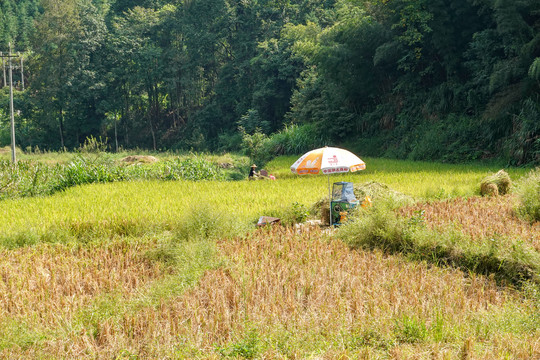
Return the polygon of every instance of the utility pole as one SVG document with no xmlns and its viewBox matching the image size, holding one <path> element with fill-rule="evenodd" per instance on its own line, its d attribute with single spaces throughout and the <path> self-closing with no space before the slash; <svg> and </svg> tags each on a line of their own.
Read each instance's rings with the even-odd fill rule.
<svg viewBox="0 0 540 360">
<path fill-rule="evenodd" d="M 18 57 L 21 63 L 21 87 L 24 91 L 24 83 L 23 60 L 22 55 L 19 53 L 11 55 L 11 43 L 9 43 L 9 51 L 7 55 L 1 52 L 0 53 L 0 58 L 2 58 L 2 69 L 4 76 L 4 86 L 6 86 L 6 63 L 4 58 L 8 58 L 9 78 L 9 109 L 11 117 L 11 160 L 13 164 L 17 163 L 17 158 L 15 152 L 15 110 L 13 104 L 13 63 L 12 59 Z"/>
<path fill-rule="evenodd" d="M 9 51 L 7 55 L 1 52 L 0 53 L 0 58 L 2 58 L 2 62 L 4 82 L 4 86 L 6 86 L 6 75 L 5 62 L 4 58 L 8 58 L 9 77 L 10 99 L 10 119 L 11 141 L 12 159 L 12 163 L 15 164 L 16 162 L 16 153 L 15 130 L 14 110 L 13 95 L 13 75 L 12 71 L 13 67 L 13 63 L 12 58 L 20 57 L 21 75 L 21 80 L 22 90 L 24 90 L 23 58 L 18 52 L 17 55 L 12 55 L 11 41 L 9 44 Z"/>
<path fill-rule="evenodd" d="M 15 130 L 14 115 L 13 92 L 13 79 L 12 70 L 13 66 L 12 62 L 12 58 L 17 57 L 16 55 L 12 55 L 11 50 L 11 43 L 9 43 L 9 51 L 7 55 L 0 53 L 0 57 L 2 58 L 3 71 L 4 77 L 4 84 L 6 83 L 5 64 L 4 58 L 8 58 L 9 77 L 10 99 L 10 116 L 11 140 L 12 160 L 13 165 L 16 163 L 15 142 Z"/>
<path fill-rule="evenodd" d="M 118 153 L 118 145 L 117 128 L 117 113 L 115 109 L 114 114 L 114 125 L 115 143 L 115 152 Z"/>
</svg>

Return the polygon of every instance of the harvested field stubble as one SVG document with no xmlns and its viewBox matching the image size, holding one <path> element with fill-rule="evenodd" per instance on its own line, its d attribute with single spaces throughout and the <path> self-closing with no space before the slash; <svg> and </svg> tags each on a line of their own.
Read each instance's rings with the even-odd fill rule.
<svg viewBox="0 0 540 360">
<path fill-rule="evenodd" d="M 216 358 L 222 356 L 253 358 L 304 358 L 312 356 L 334 357 L 375 358 L 387 356 L 405 358 L 506 358 L 539 358 L 540 350 L 538 325 L 532 316 L 538 309 L 516 292 L 498 288 L 494 281 L 472 274 L 466 276 L 459 270 L 430 267 L 424 263 L 412 263 L 399 256 L 385 256 L 380 251 L 368 252 L 351 250 L 340 241 L 331 239 L 316 228 L 299 235 L 291 229 L 277 228 L 262 229 L 243 238 L 218 242 L 218 249 L 231 260 L 224 268 L 208 271 L 197 287 L 156 307 L 147 307 L 135 312 L 125 313 L 120 320 L 100 323 L 94 336 L 71 333 L 70 347 L 64 346 L 66 340 L 49 341 L 41 351 L 63 357 L 113 358 L 126 353 L 142 358 Z"/>
<path fill-rule="evenodd" d="M 481 241 L 487 239 L 491 239 L 498 242 L 502 236 L 508 239 L 519 239 L 532 246 L 540 253 L 540 222 L 530 223 L 515 216 L 514 210 L 517 200 L 512 194 L 507 196 L 458 198 L 439 202 L 422 203 L 404 209 L 400 212 L 407 217 L 413 216 L 417 212 L 423 210 L 423 215 L 427 225 L 435 229 L 443 230 L 451 225 L 471 237 L 475 241 Z"/>
<path fill-rule="evenodd" d="M 142 255 L 148 248 L 148 244 L 140 245 L 119 242 L 108 246 L 94 247 L 81 247 L 73 249 L 59 245 L 42 245 L 34 247 L 0 251 L 0 327 L 4 319 L 25 319 L 29 326 L 42 328 L 62 326 L 70 321 L 76 313 L 91 302 L 98 295 L 113 292 L 127 296 L 140 287 L 163 275 L 165 269 L 157 262 L 153 263 L 145 259 Z"/>
</svg>

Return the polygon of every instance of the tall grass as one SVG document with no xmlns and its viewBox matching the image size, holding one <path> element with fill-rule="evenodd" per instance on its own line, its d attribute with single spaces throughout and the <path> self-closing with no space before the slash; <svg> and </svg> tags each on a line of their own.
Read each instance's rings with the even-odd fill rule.
<svg viewBox="0 0 540 360">
<path fill-rule="evenodd" d="M 328 139 L 327 134 L 322 133 L 312 124 L 300 125 L 292 124 L 287 126 L 281 131 L 274 134 L 270 137 L 264 147 L 265 151 L 275 156 L 299 154 L 304 153 L 310 150 L 324 146 L 328 143 Z"/>
<path fill-rule="evenodd" d="M 49 194 L 54 185 L 62 172 L 62 165 L 49 165 L 38 162 L 20 161 L 15 166 L 9 160 L 0 160 L 0 199 L 33 196 L 45 194 Z"/>
<path fill-rule="evenodd" d="M 152 164 L 126 164 L 114 161 L 111 157 L 97 154 L 92 157 L 80 155 L 67 164 L 59 164 L 49 165 L 41 162 L 29 161 L 20 161 L 15 165 L 6 160 L 0 160 L 0 199 L 45 195 L 49 195 L 76 186 L 86 184 L 141 180 L 190 180 L 194 181 L 205 180 L 225 180 L 226 176 L 217 165 L 200 156 L 193 156 L 182 158 L 172 158 Z"/>
</svg>

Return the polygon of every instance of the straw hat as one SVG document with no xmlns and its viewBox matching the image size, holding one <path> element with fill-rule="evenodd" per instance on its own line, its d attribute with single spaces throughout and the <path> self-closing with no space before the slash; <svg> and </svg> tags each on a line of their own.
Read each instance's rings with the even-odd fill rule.
<svg viewBox="0 0 540 360">
<path fill-rule="evenodd" d="M 257 167 L 254 163 L 251 167 L 252 168 L 256 168 Z"/>
</svg>

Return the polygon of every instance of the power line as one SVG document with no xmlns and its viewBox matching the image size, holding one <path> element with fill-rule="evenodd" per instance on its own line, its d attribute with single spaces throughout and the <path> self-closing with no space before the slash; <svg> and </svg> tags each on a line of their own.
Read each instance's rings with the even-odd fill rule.
<svg viewBox="0 0 540 360">
<path fill-rule="evenodd" d="M 18 82 L 20 90 L 24 91 L 25 89 L 24 63 L 24 56 L 19 52 L 16 54 L 7 54 L 0 51 L 0 56 L 2 64 L 2 83 L 0 83 L 0 87 L 8 87 L 7 62 L 7 58 L 17 58 L 20 60 L 12 64 L 12 69 L 20 69 L 20 82 Z M 6 58 L 6 60 L 3 59 Z M 17 86 L 17 81 L 16 84 Z"/>
</svg>

